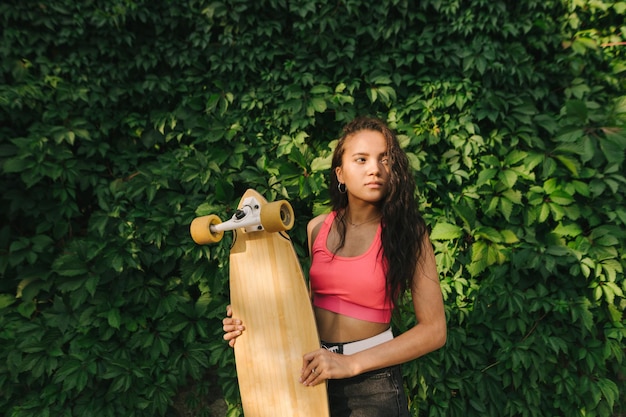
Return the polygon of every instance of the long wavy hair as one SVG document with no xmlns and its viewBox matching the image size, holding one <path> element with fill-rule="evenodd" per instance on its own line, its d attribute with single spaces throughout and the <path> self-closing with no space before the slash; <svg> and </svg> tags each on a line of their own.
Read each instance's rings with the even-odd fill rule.
<svg viewBox="0 0 626 417">
<path fill-rule="evenodd" d="M 340 238 L 340 243 L 335 252 L 345 245 L 346 225 L 345 215 L 348 204 L 347 193 L 341 193 L 338 188 L 339 184 L 335 169 L 342 165 L 345 140 L 359 131 L 368 130 L 380 132 L 386 140 L 390 172 L 389 177 L 388 192 L 379 205 L 382 215 L 381 221 L 382 229 L 381 237 L 382 243 L 382 252 L 387 262 L 386 282 L 387 296 L 395 307 L 399 297 L 411 286 L 417 263 L 421 255 L 421 245 L 426 233 L 426 225 L 418 210 L 415 198 L 415 183 L 406 153 L 400 146 L 395 133 L 380 119 L 368 117 L 359 117 L 347 124 L 344 128 L 333 155 L 330 178 L 330 195 L 333 210 L 337 212 L 337 227 Z"/>
</svg>

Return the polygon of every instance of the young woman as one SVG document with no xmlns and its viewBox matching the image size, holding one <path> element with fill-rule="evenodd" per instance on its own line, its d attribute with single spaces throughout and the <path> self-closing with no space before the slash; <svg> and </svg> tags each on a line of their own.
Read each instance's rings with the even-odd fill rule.
<svg viewBox="0 0 626 417">
<path fill-rule="evenodd" d="M 312 257 L 310 276 L 311 295 L 322 348 L 311 352 L 303 352 L 303 364 L 300 381 L 307 386 L 327 382 L 331 417 L 355 416 L 372 417 L 410 416 L 401 378 L 400 365 L 442 347 L 446 340 L 445 314 L 434 256 L 424 221 L 418 211 L 414 196 L 415 185 L 406 154 L 400 147 L 395 135 L 382 120 L 371 118 L 357 118 L 346 126 L 333 155 L 330 187 L 332 211 L 312 219 L 307 226 L 309 250 Z M 392 312 L 398 301 L 407 291 L 411 293 L 417 324 L 406 332 L 394 337 L 390 328 Z M 230 307 L 223 322 L 224 338 L 232 346 L 245 329 L 244 324 L 232 317 Z"/>
</svg>

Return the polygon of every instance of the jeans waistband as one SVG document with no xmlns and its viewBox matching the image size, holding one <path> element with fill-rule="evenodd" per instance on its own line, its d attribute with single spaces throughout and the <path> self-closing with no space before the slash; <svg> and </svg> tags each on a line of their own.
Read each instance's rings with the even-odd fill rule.
<svg viewBox="0 0 626 417">
<path fill-rule="evenodd" d="M 375 336 L 365 339 L 353 342 L 343 343 L 320 342 L 322 347 L 332 352 L 341 354 L 350 355 L 368 349 L 393 339 L 393 333 L 390 327 L 389 329 Z"/>
</svg>

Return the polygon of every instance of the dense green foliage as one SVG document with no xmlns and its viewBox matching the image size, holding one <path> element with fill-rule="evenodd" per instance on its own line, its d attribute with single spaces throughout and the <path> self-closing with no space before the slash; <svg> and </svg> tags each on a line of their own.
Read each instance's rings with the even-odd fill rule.
<svg viewBox="0 0 626 417">
<path fill-rule="evenodd" d="M 175 415 L 174 398 L 181 391 L 193 415 L 210 415 L 202 398 L 220 389 L 234 417 L 240 413 L 232 352 L 221 339 L 221 321 L 228 299 L 228 237 L 217 246 L 197 247 L 191 240 L 187 229 L 194 216 L 213 212 L 228 218 L 245 188 L 254 187 L 270 199 L 289 198 L 298 216 L 292 236 L 305 265 L 305 225 L 309 217 L 325 209 L 328 157 L 342 124 L 357 114 L 379 115 L 397 129 L 414 165 L 422 211 L 432 229 L 449 323 L 447 347 L 403 366 L 414 415 L 461 417 L 482 416 L 617 416 L 626 413 L 625 303 L 626 184 L 624 159 L 626 146 L 626 3 L 595 0 L 505 0 L 278 1 L 6 0 L 0 4 L 0 354 L 0 408 L 9 417 Z M 398 331 L 412 324 L 414 318 L 407 304 L 394 322 Z"/>
</svg>

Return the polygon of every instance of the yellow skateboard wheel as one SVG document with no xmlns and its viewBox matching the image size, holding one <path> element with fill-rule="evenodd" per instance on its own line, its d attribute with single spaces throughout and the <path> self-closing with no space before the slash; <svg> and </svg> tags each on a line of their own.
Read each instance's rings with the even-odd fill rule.
<svg viewBox="0 0 626 417">
<path fill-rule="evenodd" d="M 224 234 L 223 230 L 214 232 L 209 227 L 222 223 L 220 219 L 217 215 L 213 215 L 213 214 L 194 218 L 190 226 L 190 231 L 192 238 L 196 244 L 202 245 L 220 242 Z"/>
<path fill-rule="evenodd" d="M 289 230 L 293 227 L 295 219 L 293 209 L 289 202 L 282 200 L 272 202 L 261 206 L 260 216 L 261 218 L 261 224 L 267 232 L 277 232 Z"/>
</svg>

